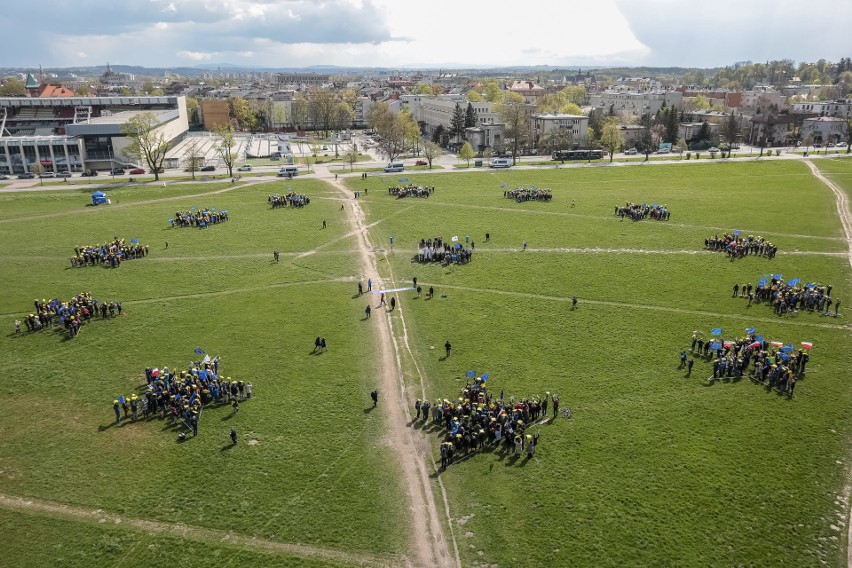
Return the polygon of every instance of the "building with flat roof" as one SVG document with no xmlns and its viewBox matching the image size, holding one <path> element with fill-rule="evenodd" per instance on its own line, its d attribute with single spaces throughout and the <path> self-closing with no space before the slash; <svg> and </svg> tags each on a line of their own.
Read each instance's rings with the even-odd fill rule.
<svg viewBox="0 0 852 568">
<path fill-rule="evenodd" d="M 132 117 L 144 112 L 151 112 L 158 118 L 166 138 L 174 144 L 189 130 L 185 97 L 50 97 L 44 98 L 0 97 L 0 171 L 10 174 L 27 172 L 33 163 L 39 162 L 49 171 L 96 169 L 108 169 L 133 164 L 123 153 L 130 142 L 122 132 L 122 126 Z"/>
</svg>

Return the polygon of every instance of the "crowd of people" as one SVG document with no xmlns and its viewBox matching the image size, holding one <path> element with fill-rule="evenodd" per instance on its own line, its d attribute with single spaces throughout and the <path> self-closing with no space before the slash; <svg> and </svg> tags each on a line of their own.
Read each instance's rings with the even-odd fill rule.
<svg viewBox="0 0 852 568">
<path fill-rule="evenodd" d="M 389 186 L 388 191 L 389 195 L 395 195 L 399 198 L 414 197 L 428 198 L 434 191 L 434 186 L 420 186 L 413 184 L 409 184 L 404 186 Z"/>
<path fill-rule="evenodd" d="M 75 256 L 70 258 L 71 267 L 74 268 L 99 264 L 113 268 L 119 267 L 122 261 L 140 258 L 148 255 L 150 247 L 138 243 L 134 238 L 129 245 L 125 243 L 125 239 L 120 239 L 116 236 L 113 241 L 89 246 L 78 246 L 74 248 Z"/>
<path fill-rule="evenodd" d="M 194 205 L 191 210 L 183 212 L 179 211 L 175 213 L 175 217 L 168 220 L 172 227 L 192 227 L 205 228 L 210 225 L 224 222 L 229 219 L 229 212 L 225 210 L 218 211 L 214 208 L 197 209 Z"/>
<path fill-rule="evenodd" d="M 469 263 L 472 259 L 473 252 L 476 244 L 467 237 L 465 238 L 465 246 L 458 242 L 444 242 L 442 237 L 438 236 L 433 239 L 422 239 L 418 245 L 418 251 L 417 260 L 420 262 L 439 262 L 446 266 L 451 263 L 458 264 Z"/>
<path fill-rule="evenodd" d="M 513 199 L 520 203 L 520 202 L 531 201 L 544 201 L 549 202 L 552 198 L 552 193 L 550 188 L 535 188 L 534 186 L 528 187 L 521 186 L 510 190 L 504 190 L 504 198 Z"/>
<path fill-rule="evenodd" d="M 530 426 L 547 417 L 548 406 L 551 399 L 554 419 L 559 413 L 559 398 L 557 394 L 546 393 L 543 399 L 532 398 L 516 401 L 513 396 L 506 401 L 502 392 L 498 398 L 492 396 L 486 385 L 488 375 L 486 374 L 463 386 L 457 401 L 443 400 L 415 402 L 416 420 L 430 421 L 433 426 L 441 429 L 443 440 L 440 447 L 441 459 L 441 469 L 446 469 L 456 458 L 487 447 L 498 449 L 519 456 L 526 452 L 528 458 L 532 458 L 536 451 L 539 435 L 530 431 Z"/>
<path fill-rule="evenodd" d="M 219 357 L 210 358 L 206 356 L 203 362 L 191 362 L 186 370 L 163 368 L 145 368 L 146 386 L 144 395 L 140 396 L 133 394 L 128 397 L 117 397 L 113 402 L 117 425 L 123 420 L 156 417 L 164 418 L 169 415 L 173 424 L 181 422 L 197 436 L 198 432 L 198 422 L 204 408 L 227 404 L 231 405 L 234 413 L 239 412 L 239 403 L 252 398 L 252 384 L 241 380 L 233 380 L 229 377 L 222 377 L 219 372 Z"/>
<path fill-rule="evenodd" d="M 99 317 L 103 319 L 122 315 L 123 309 L 121 302 L 102 302 L 93 298 L 90 292 L 82 292 L 64 303 L 57 298 L 50 300 L 34 300 L 34 312 L 27 315 L 24 319 L 24 323 L 28 332 L 35 332 L 50 329 L 63 328 L 73 337 L 77 336 L 82 326 L 93 318 Z M 21 321 L 15 319 L 15 331 L 18 336 L 21 332 Z"/>
<path fill-rule="evenodd" d="M 627 202 L 622 206 L 617 204 L 614 208 L 615 215 L 620 217 L 623 222 L 625 217 L 631 218 L 634 222 L 649 219 L 660 221 L 668 221 L 670 218 L 670 212 L 666 205 L 649 204 L 645 203 L 641 204 L 637 203 Z"/>
<path fill-rule="evenodd" d="M 754 237 L 752 234 L 744 238 L 739 231 L 730 234 L 726 233 L 720 237 L 716 234 L 705 239 L 705 248 L 715 251 L 721 251 L 728 255 L 731 259 L 744 257 L 749 255 L 762 256 L 770 259 L 774 258 L 778 248 L 761 236 Z"/>
<path fill-rule="evenodd" d="M 713 361 L 713 374 L 711 380 L 728 378 L 737 379 L 747 375 L 755 381 L 792 396 L 794 391 L 796 382 L 803 377 L 810 358 L 809 350 L 813 347 L 810 343 L 802 342 L 802 348 L 795 350 L 792 345 L 785 345 L 778 341 L 768 342 L 751 327 L 743 337 L 730 341 L 725 341 L 715 338 L 705 341 L 698 332 L 693 332 L 690 353 L 704 354 Z M 693 359 L 689 359 L 690 372 Z M 686 355 L 684 351 L 681 356 L 683 361 Z"/>
<path fill-rule="evenodd" d="M 765 303 L 771 306 L 776 314 L 780 316 L 786 314 L 795 315 L 802 310 L 819 313 L 822 315 L 838 317 L 841 303 L 840 299 L 831 297 L 832 286 L 808 282 L 803 283 L 798 278 L 785 281 L 778 274 L 770 279 L 762 278 L 755 289 L 751 283 L 734 284 L 732 297 L 747 298 L 750 306 L 752 302 Z M 830 311 L 834 305 L 834 312 Z"/>
<path fill-rule="evenodd" d="M 294 191 L 290 191 L 289 193 L 282 195 L 275 194 L 268 197 L 268 202 L 272 208 L 303 207 L 310 204 L 310 199 L 308 196 L 295 193 Z"/>
</svg>

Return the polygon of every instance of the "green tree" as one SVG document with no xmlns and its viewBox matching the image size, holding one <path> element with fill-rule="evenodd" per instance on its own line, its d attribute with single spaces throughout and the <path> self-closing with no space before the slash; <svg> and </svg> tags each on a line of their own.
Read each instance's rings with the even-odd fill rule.
<svg viewBox="0 0 852 568">
<path fill-rule="evenodd" d="M 486 101 L 494 103 L 500 103 L 503 99 L 503 93 L 496 79 L 491 79 L 485 83 L 484 94 L 483 98 Z"/>
<path fill-rule="evenodd" d="M 257 123 L 257 117 L 251 104 L 245 98 L 239 97 L 232 97 L 228 99 L 230 116 L 236 119 L 241 128 L 250 129 L 254 128 Z"/>
<path fill-rule="evenodd" d="M 477 92 L 474 88 L 467 93 L 467 98 L 469 101 L 476 102 L 481 102 L 483 99 L 479 92 Z"/>
<path fill-rule="evenodd" d="M 477 113 L 472 104 L 469 101 L 467 107 L 465 111 L 464 126 L 465 128 L 472 127 L 476 127 L 478 120 Z"/>
<path fill-rule="evenodd" d="M 589 114 L 588 128 L 589 132 L 588 137 L 590 141 L 595 141 L 602 131 L 604 122 L 603 112 L 599 109 L 593 109 Z"/>
<path fill-rule="evenodd" d="M 505 136 L 511 143 L 513 164 L 517 164 L 517 158 L 521 149 L 526 142 L 529 135 L 528 120 L 528 113 L 525 102 L 522 96 L 516 93 L 509 92 L 502 102 L 496 105 L 496 109 L 499 114 L 504 126 L 504 132 Z"/>
<path fill-rule="evenodd" d="M 463 139 L 464 135 L 465 121 L 465 114 L 459 103 L 456 103 L 451 119 L 449 132 L 451 137 L 458 141 L 459 140 Z"/>
<path fill-rule="evenodd" d="M 677 108 L 669 107 L 666 113 L 665 118 L 666 132 L 664 141 L 668 143 L 673 143 L 678 139 L 679 123 Z"/>
<path fill-rule="evenodd" d="M 610 155 L 610 162 L 612 162 L 614 157 L 614 153 L 624 146 L 624 138 L 621 132 L 621 127 L 617 119 L 611 117 L 606 120 L 604 124 L 600 139 L 601 148 L 605 150 Z"/>
<path fill-rule="evenodd" d="M 432 136 L 431 141 L 440 145 L 443 137 L 445 133 L 445 130 L 442 124 L 438 124 L 434 131 Z"/>
<path fill-rule="evenodd" d="M 323 132 L 323 136 L 327 137 L 334 121 L 338 100 L 335 94 L 331 89 L 325 88 L 320 88 L 310 91 L 308 99 L 308 114 L 315 128 L 319 129 Z"/>
<path fill-rule="evenodd" d="M 420 128 L 413 116 L 409 112 L 402 113 L 402 119 L 404 123 L 406 145 L 416 157 L 420 154 L 422 140 Z"/>
<path fill-rule="evenodd" d="M 122 127 L 122 131 L 131 143 L 123 150 L 126 156 L 137 161 L 144 162 L 155 175 L 155 181 L 159 181 L 159 175 L 165 159 L 166 153 L 170 146 L 170 142 L 160 127 L 161 123 L 152 112 L 144 112 L 130 118 Z"/>
<path fill-rule="evenodd" d="M 75 90 L 75 95 L 82 97 L 86 97 L 91 96 L 92 90 L 90 86 L 85 84 L 80 84 Z"/>
<path fill-rule="evenodd" d="M 733 111 L 727 116 L 722 126 L 722 137 L 729 146 L 729 147 L 735 144 L 739 129 L 736 118 Z"/>
<path fill-rule="evenodd" d="M 0 96 L 8 97 L 13 96 L 22 96 L 26 95 L 25 83 L 15 77 L 7 77 L 0 86 Z"/>
<path fill-rule="evenodd" d="M 432 169 L 432 161 L 442 155 L 443 151 L 439 145 L 432 141 L 430 141 L 425 144 L 423 153 L 428 163 L 430 169 Z"/>
<path fill-rule="evenodd" d="M 216 151 L 222 161 L 228 170 L 229 177 L 233 177 L 233 167 L 237 159 L 235 136 L 233 124 L 223 124 L 221 125 L 215 125 L 211 131 L 216 138 Z"/>
<path fill-rule="evenodd" d="M 418 82 L 415 87 L 415 94 L 428 95 L 432 95 L 433 93 L 432 87 L 428 83 L 422 82 Z"/>
<path fill-rule="evenodd" d="M 469 167 L 471 159 L 475 157 L 475 153 L 469 141 L 465 141 L 461 148 L 459 152 L 459 158 L 467 161 L 467 166 Z"/>
<path fill-rule="evenodd" d="M 300 92 L 294 98 L 291 104 L 291 113 L 293 126 L 300 130 L 305 129 L 306 124 L 308 117 L 308 102 Z"/>
<path fill-rule="evenodd" d="M 187 113 L 190 124 L 199 124 L 199 102 L 197 98 L 193 97 L 186 97 L 186 103 Z"/>
</svg>

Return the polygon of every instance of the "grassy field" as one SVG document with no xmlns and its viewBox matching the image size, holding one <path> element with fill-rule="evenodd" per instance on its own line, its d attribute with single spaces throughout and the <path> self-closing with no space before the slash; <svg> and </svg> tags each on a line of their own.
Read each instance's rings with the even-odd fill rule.
<svg viewBox="0 0 852 568">
<path fill-rule="evenodd" d="M 398 507 L 402 494 L 395 465 L 381 439 L 386 428 L 380 414 L 363 412 L 369 403 L 374 345 L 362 331 L 361 313 L 350 309 L 358 268 L 347 253 L 336 192 L 319 181 L 297 180 L 239 188 L 225 193 L 156 202 L 187 190 L 199 193 L 199 185 L 112 195 L 121 205 L 89 208 L 76 192 L 6 195 L 0 225 L 0 286 L 5 290 L 0 305 L 9 332 L 12 320 L 29 312 L 34 297 L 66 297 L 86 289 L 102 300 L 123 300 L 126 317 L 88 324 L 74 342 L 50 331 L 19 337 L 3 332 L 0 360 L 7 373 L 0 431 L 0 493 L 53 500 L 141 519 L 189 524 L 259 537 L 392 556 L 405 547 L 407 520 Z M 256 395 L 235 417 L 224 407 L 204 412 L 199 437 L 177 446 L 175 431 L 159 419 L 113 427 L 112 398 L 141 390 L 146 366 L 186 366 L 196 347 L 221 356 L 226 375 L 252 381 Z M 151 247 L 150 257 L 126 262 L 116 271 L 99 267 L 69 268 L 74 246 L 110 240 L 114 235 L 137 238 Z M 166 219 L 193 205 L 231 210 L 231 221 L 205 229 L 171 229 Z M 313 203 L 302 209 L 269 209 L 266 196 L 289 188 L 311 195 Z M 327 337 L 330 349 L 320 356 L 309 355 L 316 335 Z M 229 427 L 237 427 L 241 444 L 230 450 Z M 283 252 L 280 264 L 272 263 L 272 249 Z M 108 557 L 90 565 L 115 565 Z M 292 252 L 317 251 L 297 258 Z"/>
<path fill-rule="evenodd" d="M 411 515 L 384 412 L 369 409 L 379 360 L 374 325 L 391 316 L 400 351 L 409 397 L 456 398 L 468 370 L 490 373 L 492 390 L 519 397 L 555 392 L 574 415 L 535 425 L 542 438 L 534 460 L 487 451 L 453 465 L 441 477 L 463 566 L 845 566 L 847 506 L 841 500 L 848 473 L 852 395 L 844 382 L 852 363 L 852 340 L 848 315 L 852 278 L 833 194 L 796 161 L 706 162 L 702 161 L 668 165 L 406 174 L 413 182 L 437 186 L 429 199 L 398 199 L 387 194 L 398 174 L 345 180 L 351 190 L 371 189 L 358 199 L 383 278 L 402 287 L 414 278 L 437 293 L 432 299 L 399 292 L 397 311 L 362 322 L 365 299 L 353 298 L 363 271 L 345 211 L 354 202 L 319 179 L 113 188 L 111 206 L 88 207 L 90 189 L 0 194 L 0 309 L 6 330 L 0 336 L 5 392 L 0 415 L 0 526 L 14 566 L 343 566 L 357 563 L 399 565 L 410 551 Z M 227 407 L 204 410 L 199 436 L 177 444 L 175 429 L 158 419 L 113 425 L 112 399 L 143 389 L 145 366 L 185 366 L 197 347 L 222 356 L 224 375 L 253 382 L 255 396 L 234 416 Z M 752 326 L 771 340 L 816 345 L 805 377 L 791 400 L 746 380 L 708 381 L 712 366 L 699 358 L 690 377 L 677 364 L 693 330 L 721 327 L 730 339 Z M 731 285 L 776 273 L 833 285 L 832 296 L 844 300 L 839 317 L 775 317 L 770 307 L 731 297 Z M 127 316 L 88 324 L 73 341 L 50 331 L 15 337 L 11 323 L 29 312 L 34 298 L 67 297 L 86 289 L 102 300 L 122 300 Z M 112 270 L 99 267 L 69 268 L 74 246 L 105 241 L 116 235 L 149 244 L 152 254 Z M 703 248 L 706 237 L 731 230 L 763 235 L 780 248 L 776 259 L 749 257 L 733 261 Z M 419 239 L 440 236 L 476 242 L 473 263 L 444 267 L 413 262 Z M 166 219 L 193 206 L 230 210 L 231 220 L 207 229 L 171 228 Z M 619 221 L 612 208 L 627 201 L 667 204 L 671 221 Z M 552 188 L 553 201 L 517 203 L 503 197 L 503 190 L 523 184 Z M 313 199 L 304 209 L 269 209 L 266 199 L 290 188 Z M 852 161 L 817 160 L 824 173 L 852 192 Z M 70 505 L 72 512 L 2 506 L 3 495 Z M 289 543 L 316 547 L 331 554 L 322 558 L 282 547 Z M 327 337 L 329 351 L 310 354 L 316 335 Z M 440 431 L 417 424 L 431 438 L 436 458 Z M 227 431 L 235 426 L 241 442 L 231 449 Z M 450 339 L 454 353 L 443 360 L 443 343 Z"/>
<path fill-rule="evenodd" d="M 673 565 L 845 565 L 845 507 L 839 501 L 848 461 L 850 394 L 844 379 L 852 363 L 849 321 L 804 313 L 797 318 L 777 318 L 769 307 L 730 298 L 733 282 L 755 282 L 766 272 L 834 284 L 833 296 L 848 300 L 852 287 L 845 257 L 804 252 L 841 253 L 846 250 L 830 191 L 813 178 L 801 163 L 696 164 L 661 167 L 518 171 L 411 177 L 412 182 L 437 186 L 429 199 L 388 197 L 384 180 L 373 179 L 366 202 L 376 244 L 394 236 L 394 255 L 387 257 L 389 271 L 400 285 L 417 275 L 419 285 L 436 287 L 432 301 L 401 293 L 402 312 L 413 349 L 407 378 L 415 384 L 421 379 L 413 362 L 424 372 L 427 398 L 455 398 L 468 370 L 491 373 L 492 389 L 521 397 L 555 390 L 574 417 L 542 424 L 539 453 L 529 462 L 486 451 L 443 473 L 464 565 Z M 741 336 L 748 327 L 785 342 L 814 341 L 813 365 L 791 401 L 747 380 L 709 382 L 710 364 L 698 359 L 691 378 L 678 368 L 678 353 L 689 346 L 690 331 L 722 327 L 726 337 Z M 734 261 L 702 249 L 705 236 L 737 229 L 768 237 L 781 251 L 774 260 L 750 257 Z M 418 239 L 439 236 L 475 240 L 474 261 L 468 265 L 444 267 L 412 263 Z M 613 214 L 614 205 L 628 201 L 668 204 L 672 221 L 621 222 Z M 519 203 L 502 198 L 503 184 L 553 188 L 553 201 Z M 441 361 L 445 340 L 453 342 L 453 356 Z M 578 310 L 571 311 L 570 296 L 579 296 Z M 771 204 L 796 204 L 784 212 Z"/>
</svg>

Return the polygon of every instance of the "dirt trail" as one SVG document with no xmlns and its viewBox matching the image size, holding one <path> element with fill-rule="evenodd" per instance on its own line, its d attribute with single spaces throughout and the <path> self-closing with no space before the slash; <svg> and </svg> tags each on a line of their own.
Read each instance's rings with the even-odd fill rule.
<svg viewBox="0 0 852 568">
<path fill-rule="evenodd" d="M 387 415 L 390 428 L 390 445 L 397 454 L 399 464 L 404 477 L 403 485 L 407 490 L 409 498 L 413 562 L 420 567 L 454 568 L 459 565 L 458 560 L 451 555 L 430 481 L 431 472 L 426 465 L 431 453 L 428 442 L 420 432 L 409 427 L 410 418 L 400 357 L 400 349 L 392 330 L 390 316 L 376 308 L 374 320 L 366 323 L 374 326 L 378 334 L 380 369 L 379 389 L 380 393 L 379 409 Z M 357 200 L 349 200 L 346 209 L 347 219 L 352 225 L 358 247 L 362 270 L 372 278 L 374 289 L 392 288 L 392 282 L 385 284 L 379 274 L 374 247 L 370 242 L 364 213 Z M 321 176 L 348 197 L 350 193 L 340 181 L 334 180 L 330 176 Z"/>
<path fill-rule="evenodd" d="M 0 508 L 56 518 L 121 526 L 155 536 L 161 535 L 192 540 L 204 543 L 223 544 L 261 550 L 265 552 L 311 558 L 321 558 L 346 565 L 376 567 L 396 567 L 407 563 L 407 559 L 400 557 L 386 557 L 359 552 L 328 549 L 297 543 L 287 543 L 233 533 L 229 531 L 193 526 L 182 524 L 129 518 L 107 513 L 101 510 L 87 509 L 50 501 L 12 496 L 0 494 Z"/>
<path fill-rule="evenodd" d="M 852 265 L 852 214 L 849 209 L 848 198 L 844 191 L 823 175 L 818 168 L 809 160 L 805 160 L 805 164 L 809 167 L 813 175 L 831 189 L 834 194 L 838 213 L 849 248 L 847 256 L 851 267 Z M 852 568 L 852 507 L 850 507 L 848 512 L 847 523 L 847 567 Z M 842 492 L 842 502 L 849 505 L 852 494 L 852 470 L 847 471 L 847 479 Z"/>
</svg>

